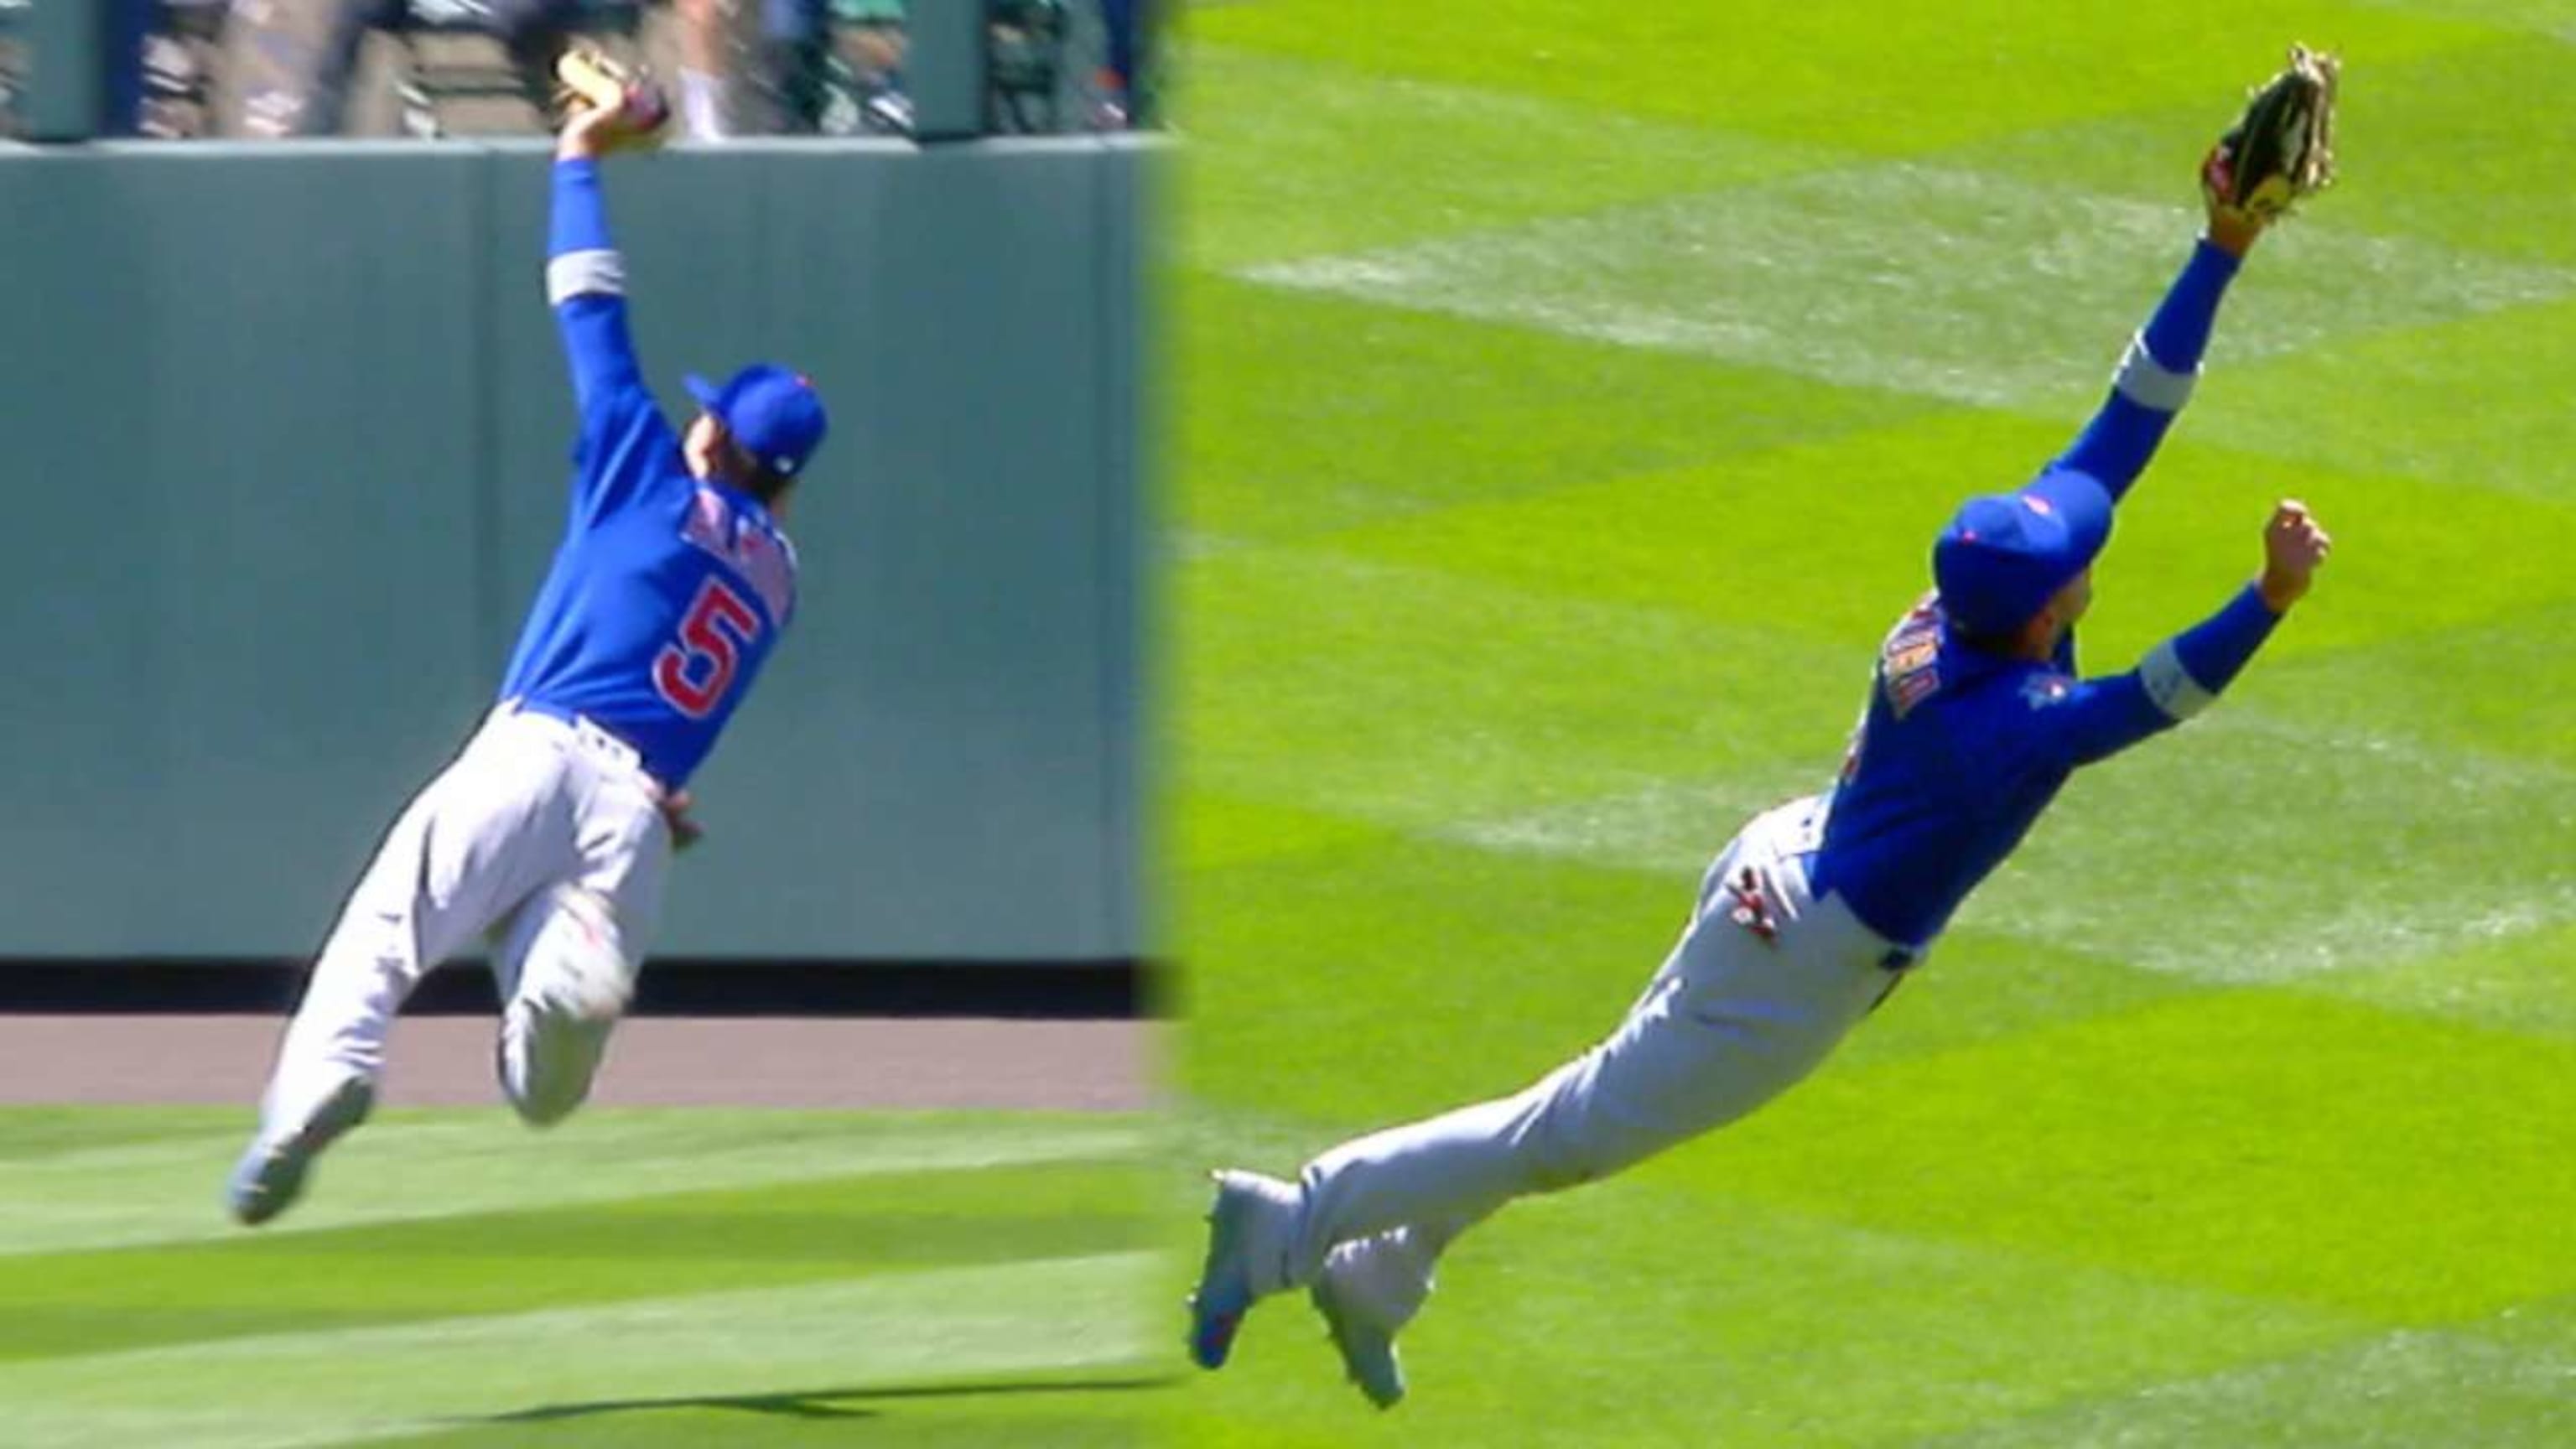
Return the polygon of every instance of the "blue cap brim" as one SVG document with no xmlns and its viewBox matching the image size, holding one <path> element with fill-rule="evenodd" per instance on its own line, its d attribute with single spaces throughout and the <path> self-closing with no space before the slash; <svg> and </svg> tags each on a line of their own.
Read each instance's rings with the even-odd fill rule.
<svg viewBox="0 0 2576 1449">
<path fill-rule="evenodd" d="M 706 411 L 721 415 L 719 410 L 724 391 L 701 375 L 689 374 L 684 377 L 684 388 Z"/>
</svg>

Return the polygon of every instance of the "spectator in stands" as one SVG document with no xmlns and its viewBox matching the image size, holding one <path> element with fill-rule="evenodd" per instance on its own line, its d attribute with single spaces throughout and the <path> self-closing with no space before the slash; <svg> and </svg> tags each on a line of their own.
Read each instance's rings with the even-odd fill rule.
<svg viewBox="0 0 2576 1449">
<path fill-rule="evenodd" d="M 206 137 L 216 133 L 220 62 L 232 0 L 158 0 L 150 5 L 149 31 L 141 40 L 139 90 L 126 96 L 134 106 L 135 128 L 140 135 L 162 139 Z"/>
<path fill-rule="evenodd" d="M 1139 86 L 1140 45 L 1151 22 L 1146 0 L 1100 0 L 1105 40 L 1105 63 L 1095 79 L 1096 97 L 1093 113 L 1094 127 L 1101 129 L 1123 129 L 1145 122 Z"/>
<path fill-rule="evenodd" d="M 759 0 L 759 35 L 750 53 L 743 115 L 728 115 L 723 92 L 733 40 L 722 0 L 678 0 L 682 63 L 680 82 L 682 119 L 692 140 L 717 140 L 733 134 L 817 134 L 829 97 L 826 80 L 832 41 L 830 0 Z"/>
<path fill-rule="evenodd" d="M 365 39 L 371 32 L 433 27 L 481 30 L 500 42 L 528 100 L 540 115 L 547 114 L 554 86 L 553 65 L 569 41 L 579 0 L 338 0 L 328 37 L 320 49 L 296 131 L 305 136 L 341 135 L 347 124 L 348 97 Z"/>
</svg>

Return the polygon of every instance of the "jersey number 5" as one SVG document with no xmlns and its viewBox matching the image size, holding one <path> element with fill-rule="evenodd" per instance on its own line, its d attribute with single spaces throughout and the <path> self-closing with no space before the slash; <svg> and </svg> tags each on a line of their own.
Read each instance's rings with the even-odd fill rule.
<svg viewBox="0 0 2576 1449">
<path fill-rule="evenodd" d="M 677 641 L 664 647 L 654 661 L 653 678 L 658 694 L 692 720 L 710 715 L 725 696 L 739 669 L 741 650 L 757 637 L 761 624 L 750 606 L 720 577 L 707 577 L 681 624 Z"/>
</svg>

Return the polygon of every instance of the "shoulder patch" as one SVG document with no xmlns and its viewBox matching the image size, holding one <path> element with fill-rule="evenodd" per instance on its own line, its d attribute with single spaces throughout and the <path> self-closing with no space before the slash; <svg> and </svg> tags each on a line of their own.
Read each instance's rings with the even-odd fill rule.
<svg viewBox="0 0 2576 1449">
<path fill-rule="evenodd" d="M 1942 680 L 1938 665 L 1942 633 L 1942 617 L 1937 607 L 1928 596 L 1897 623 L 1882 645 L 1878 668 L 1880 683 L 1891 713 L 1899 720 L 1939 690 Z"/>
</svg>

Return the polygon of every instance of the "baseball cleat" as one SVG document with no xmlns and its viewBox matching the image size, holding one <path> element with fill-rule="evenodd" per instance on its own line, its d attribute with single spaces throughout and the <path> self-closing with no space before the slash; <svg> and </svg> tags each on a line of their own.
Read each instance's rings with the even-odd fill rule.
<svg viewBox="0 0 2576 1449">
<path fill-rule="evenodd" d="M 1254 1230 L 1253 1217 L 1271 1204 L 1273 1182 L 1254 1173 L 1222 1171 L 1211 1174 L 1217 1188 L 1209 1214 L 1209 1247 L 1199 1282 L 1189 1301 L 1192 1317 L 1189 1347 L 1192 1360 L 1204 1369 L 1213 1370 L 1223 1367 L 1243 1318 L 1257 1297 L 1251 1277 L 1249 1239 Z"/>
<path fill-rule="evenodd" d="M 296 1201 L 315 1157 L 326 1147 L 362 1122 L 373 1108 L 373 1084 L 363 1076 L 350 1076 L 333 1089 L 296 1130 L 282 1134 L 261 1133 L 248 1148 L 227 1181 L 227 1205 L 234 1218 L 245 1226 L 256 1226 L 271 1220 Z"/>
<path fill-rule="evenodd" d="M 1373 1312 L 1345 1277 L 1328 1266 L 1309 1290 L 1312 1303 L 1325 1321 L 1333 1344 L 1342 1359 L 1348 1379 L 1380 1410 L 1393 1408 L 1405 1397 L 1406 1385 L 1395 1348 L 1393 1328 Z"/>
</svg>

